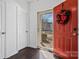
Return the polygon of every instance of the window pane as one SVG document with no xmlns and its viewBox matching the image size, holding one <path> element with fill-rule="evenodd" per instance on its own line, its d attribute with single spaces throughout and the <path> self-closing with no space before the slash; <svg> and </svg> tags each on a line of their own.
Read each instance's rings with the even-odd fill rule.
<svg viewBox="0 0 79 59">
<path fill-rule="evenodd" d="M 50 14 L 46 14 L 42 16 L 42 30 L 45 31 L 50 31 L 51 33 L 52 29 L 52 22 L 53 18 L 52 17 L 52 13 L 48 13 Z"/>
</svg>

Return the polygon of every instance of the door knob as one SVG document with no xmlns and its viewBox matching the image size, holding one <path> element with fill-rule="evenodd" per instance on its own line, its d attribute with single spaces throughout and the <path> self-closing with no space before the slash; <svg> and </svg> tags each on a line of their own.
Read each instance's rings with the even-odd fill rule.
<svg viewBox="0 0 79 59">
<path fill-rule="evenodd" d="M 27 30 L 26 32 L 28 32 Z"/>
<path fill-rule="evenodd" d="M 74 28 L 73 31 L 73 36 L 74 36 L 78 35 L 77 30 L 77 28 Z"/>
<path fill-rule="evenodd" d="M 2 35 L 6 34 L 6 32 L 2 32 Z"/>
<path fill-rule="evenodd" d="M 75 28 L 72 30 L 76 32 L 77 30 L 77 28 Z"/>
</svg>

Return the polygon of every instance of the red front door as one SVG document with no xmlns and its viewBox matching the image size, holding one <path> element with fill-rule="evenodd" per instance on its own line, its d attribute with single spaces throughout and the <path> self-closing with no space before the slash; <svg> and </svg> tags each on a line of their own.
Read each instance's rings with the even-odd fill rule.
<svg viewBox="0 0 79 59">
<path fill-rule="evenodd" d="M 69 0 L 64 2 L 63 1 L 63 5 L 61 4 L 55 7 L 54 10 L 54 52 L 58 55 L 64 59 L 78 59 L 78 52 L 77 54 L 78 50 L 78 35 L 77 37 L 78 29 L 78 14 L 77 16 L 78 12 L 77 8 L 78 9 L 77 3 L 78 5 L 77 1 L 78 2 L 77 0 Z M 70 10 L 71 14 L 70 12 L 70 18 L 68 22 L 68 23 L 65 24 L 65 25 L 61 23 L 58 23 L 57 21 L 58 17 L 57 19 L 57 14 L 60 13 L 60 12 L 62 8 L 65 10 Z"/>
</svg>

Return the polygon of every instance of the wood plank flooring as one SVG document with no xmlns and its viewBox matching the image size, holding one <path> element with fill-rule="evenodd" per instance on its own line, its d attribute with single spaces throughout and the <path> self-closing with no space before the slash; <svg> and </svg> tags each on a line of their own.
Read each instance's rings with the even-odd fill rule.
<svg viewBox="0 0 79 59">
<path fill-rule="evenodd" d="M 39 59 L 39 49 L 29 48 L 31 47 L 27 47 L 23 49 L 19 51 L 20 52 L 15 55 L 8 58 L 6 59 Z"/>
<path fill-rule="evenodd" d="M 16 54 L 6 59 L 40 59 L 40 54 L 39 56 L 40 52 L 39 53 L 40 49 L 36 48 L 38 49 L 30 48 L 32 47 L 27 47 L 21 50 Z M 57 56 L 54 54 L 54 59 L 63 59 L 61 57 Z M 42 57 L 42 59 L 43 59 L 43 58 Z"/>
</svg>

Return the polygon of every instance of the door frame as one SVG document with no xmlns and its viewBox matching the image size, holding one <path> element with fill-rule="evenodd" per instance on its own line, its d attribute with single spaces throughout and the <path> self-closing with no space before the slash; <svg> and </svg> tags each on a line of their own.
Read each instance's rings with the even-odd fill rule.
<svg viewBox="0 0 79 59">
<path fill-rule="evenodd" d="M 53 9 L 48 9 L 50 10 L 41 11 L 37 12 L 37 48 L 40 48 L 41 34 L 41 27 L 42 21 L 39 19 L 41 19 L 41 15 L 52 13 L 53 13 Z M 54 29 L 53 28 L 53 30 L 54 30 Z M 53 45 L 53 42 L 52 43 Z M 53 49 L 53 46 L 52 47 Z"/>
</svg>

